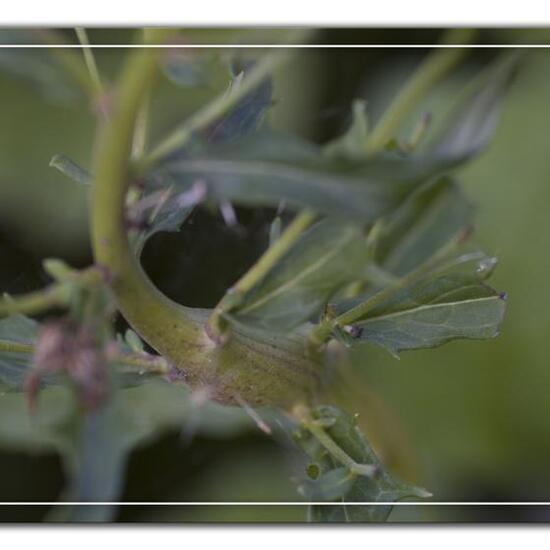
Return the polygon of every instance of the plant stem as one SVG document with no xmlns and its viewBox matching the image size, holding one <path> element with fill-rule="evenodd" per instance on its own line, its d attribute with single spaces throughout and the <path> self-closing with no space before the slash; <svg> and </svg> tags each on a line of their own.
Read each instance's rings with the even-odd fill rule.
<svg viewBox="0 0 550 550">
<path fill-rule="evenodd" d="M 67 305 L 70 298 L 70 290 L 66 283 L 55 283 L 41 290 L 13 297 L 9 296 L 0 301 L 0 317 L 16 314 L 21 314 L 30 315 L 40 313 L 55 307 L 62 307 Z M 74 272 L 73 281 L 85 285 L 97 284 L 102 281 L 102 272 L 94 267 L 78 272 Z"/>
<path fill-rule="evenodd" d="M 379 152 L 394 135 L 399 126 L 415 107 L 419 100 L 428 93 L 437 82 L 462 59 L 466 52 L 463 48 L 436 50 L 426 59 L 390 105 L 368 138 L 365 146 L 367 153 L 372 154 Z M 453 248 L 457 245 L 454 239 L 441 250 L 435 253 L 433 257 L 411 273 L 385 288 L 366 301 L 338 317 L 334 319 L 321 322 L 310 332 L 310 344 L 313 349 L 325 343 L 336 326 L 346 326 L 365 316 L 371 310 L 407 286 L 415 282 L 431 270 L 448 251 L 448 247 Z M 442 42 L 451 44 L 457 42 L 462 44 L 469 43 L 475 35 L 475 30 L 469 29 L 450 29 L 444 37 Z M 463 239 L 464 235 L 460 234 L 459 239 Z"/>
<path fill-rule="evenodd" d="M 144 91 L 140 109 L 137 118 L 132 147 L 132 157 L 136 160 L 141 158 L 145 153 L 148 143 L 149 122 L 151 95 L 151 86 L 149 86 L 147 90 Z M 155 40 L 154 32 L 152 29 L 144 28 L 142 32 L 143 34 L 142 39 L 145 44 Z"/>
<path fill-rule="evenodd" d="M 0 317 L 16 314 L 32 315 L 57 307 L 66 305 L 67 301 L 66 287 L 61 284 L 54 284 L 43 290 L 29 293 L 19 296 L 4 298 L 0 303 Z"/>
<path fill-rule="evenodd" d="M 275 242 L 247 273 L 237 282 L 230 292 L 234 294 L 243 294 L 247 292 L 265 277 L 265 276 L 296 242 L 307 228 L 312 224 L 316 217 L 312 211 L 305 210 L 298 214 L 282 234 Z"/>
<path fill-rule="evenodd" d="M 34 353 L 34 347 L 33 345 L 16 342 L 0 340 L 0 352 L 17 353 L 26 354 L 30 354 Z"/>
<path fill-rule="evenodd" d="M 205 127 L 219 118 L 235 105 L 289 57 L 289 52 L 285 50 L 276 50 L 265 55 L 251 70 L 243 79 L 239 86 L 228 93 L 223 93 L 204 107 L 195 112 L 185 123 L 165 139 L 149 154 L 136 163 L 136 169 L 140 173 L 148 169 L 159 160 L 177 149 L 182 148 L 196 131 Z"/>
<path fill-rule="evenodd" d="M 159 50 L 144 47 L 132 53 L 123 69 L 115 94 L 115 107 L 109 120 L 105 121 L 100 133 L 94 172 L 95 178 L 92 189 L 91 214 L 90 218 L 93 251 L 95 259 L 109 274 L 119 309 L 131 325 L 148 343 L 162 341 L 168 333 L 182 345 L 186 342 L 196 342 L 200 329 L 192 319 L 192 311 L 171 301 L 154 286 L 143 271 L 130 246 L 125 225 L 125 202 L 129 184 L 132 178 L 130 170 L 130 159 L 137 117 L 142 104 L 143 96 L 149 88 L 157 71 Z M 160 30 L 149 34 L 148 41 L 163 41 L 167 31 Z"/>
<path fill-rule="evenodd" d="M 132 146 L 132 156 L 134 159 L 138 159 L 142 157 L 146 149 L 149 123 L 149 110 L 150 90 L 147 90 L 144 94 L 142 103 L 138 113 Z"/>
<path fill-rule="evenodd" d="M 362 464 L 358 463 L 345 452 L 332 438 L 318 422 L 310 417 L 309 412 L 306 407 L 296 407 L 293 412 L 299 419 L 303 427 L 313 435 L 334 458 L 349 469 L 352 474 L 372 477 L 376 474 L 377 470 L 376 466 L 367 464 Z"/>
<path fill-rule="evenodd" d="M 246 272 L 232 288 L 228 290 L 225 295 L 215 308 L 208 322 L 210 329 L 217 333 L 220 329 L 220 317 L 230 309 L 238 304 L 241 298 L 263 279 L 296 242 L 302 234 L 313 222 L 316 216 L 311 210 L 304 210 L 299 213 L 285 230 L 280 237 L 259 259 L 250 270 Z"/>
<path fill-rule="evenodd" d="M 96 95 L 100 97 L 104 94 L 103 86 L 101 80 L 94 54 L 90 46 L 88 36 L 85 28 L 77 27 L 75 30 L 78 40 L 83 47 L 82 49 L 84 60 L 95 89 Z"/>
<path fill-rule="evenodd" d="M 365 146 L 367 154 L 373 154 L 384 148 L 389 141 L 394 137 L 396 132 L 403 121 L 413 110 L 419 101 L 463 58 L 467 51 L 465 48 L 455 48 L 435 49 L 422 63 L 419 68 L 394 99 L 377 124 L 367 140 Z M 476 30 L 471 29 L 450 29 L 443 38 L 443 43 L 450 44 L 454 43 L 467 44 L 474 38 Z"/>
<path fill-rule="evenodd" d="M 111 359 L 114 363 L 122 366 L 135 367 L 145 371 L 151 374 L 157 374 L 161 375 L 168 374 L 170 369 L 165 359 L 161 357 L 157 356 L 141 354 L 128 354 L 120 352 L 113 355 Z M 26 355 L 32 355 L 34 352 L 34 345 L 8 341 L 0 339 L 0 352 L 25 354 Z"/>
<path fill-rule="evenodd" d="M 120 353 L 114 355 L 112 358 L 112 362 L 122 366 L 135 367 L 145 371 L 148 373 L 153 374 L 165 375 L 169 373 L 170 369 L 168 363 L 163 357 L 151 355 L 130 354 Z"/>
<path fill-rule="evenodd" d="M 81 59 L 76 52 L 70 49 L 60 48 L 52 48 L 48 52 L 62 64 L 76 84 L 80 86 L 87 96 L 93 99 L 95 96 L 96 88 L 91 76 L 83 64 Z M 56 45 L 63 43 L 63 35 L 50 29 L 40 33 L 44 41 L 49 44 Z"/>
</svg>

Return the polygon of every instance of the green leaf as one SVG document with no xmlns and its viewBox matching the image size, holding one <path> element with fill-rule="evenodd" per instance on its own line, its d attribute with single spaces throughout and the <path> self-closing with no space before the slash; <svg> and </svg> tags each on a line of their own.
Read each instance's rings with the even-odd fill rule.
<svg viewBox="0 0 550 550">
<path fill-rule="evenodd" d="M 505 295 L 480 282 L 480 278 L 474 274 L 462 273 L 451 273 L 415 285 L 399 292 L 391 299 L 370 311 L 365 319 L 358 319 L 353 325 L 363 330 L 357 340 L 373 342 L 387 349 L 394 354 L 407 350 L 435 347 L 455 339 L 481 339 L 492 338 L 498 335 L 505 311 Z M 339 312 L 349 309 L 350 305 L 360 303 L 363 299 L 348 300 L 337 307 Z"/>
<path fill-rule="evenodd" d="M 363 276 L 367 255 L 367 250 L 362 232 L 358 226 L 327 219 L 318 223 L 305 232 L 296 244 L 256 287 L 246 294 L 244 300 L 233 311 L 232 317 L 246 324 L 283 331 L 291 330 L 321 312 L 328 300 L 341 288 Z"/>
<path fill-rule="evenodd" d="M 23 392 L 23 385 L 26 378 L 33 366 L 33 355 L 40 325 L 35 321 L 22 315 L 14 315 L 0 319 L 0 387 L 11 392 Z M 134 366 L 129 366 L 124 363 L 114 363 L 113 368 L 117 373 L 117 382 L 120 387 L 131 387 L 143 384 L 154 378 L 158 378 L 157 374 L 148 373 L 145 369 L 140 369 Z M 64 383 L 64 378 L 58 375 L 49 375 L 43 377 L 42 386 L 59 385 Z M 119 338 L 119 345 L 122 352 L 135 355 L 138 351 Z M 138 336 L 129 336 L 133 340 Z"/>
<path fill-rule="evenodd" d="M 211 402 L 197 405 L 192 398 L 191 392 L 183 385 L 169 384 L 160 380 L 149 380 L 146 384 L 136 387 L 117 389 L 117 406 L 126 410 L 125 415 L 131 412 L 145 439 L 161 433 L 165 430 L 181 428 L 185 436 L 190 429 L 189 435 L 196 434 L 214 438 L 229 438 L 249 430 L 257 429 L 254 423 L 241 408 L 227 407 Z M 0 394 L 0 448 L 20 449 L 30 451 L 45 450 L 55 448 L 56 441 L 52 434 L 60 429 L 63 434 L 67 429 L 67 419 L 74 410 L 74 399 L 71 391 L 65 383 L 45 388 L 38 396 L 37 414 L 34 418 L 29 415 L 25 396 L 19 393 Z"/>
<path fill-rule="evenodd" d="M 306 479 L 298 488 L 298 492 L 304 496 L 309 500 L 314 501 L 334 501 L 343 497 L 350 491 L 356 480 L 354 475 L 345 467 L 338 467 L 327 472 L 315 480 Z"/>
<path fill-rule="evenodd" d="M 447 242 L 472 223 L 473 208 L 454 181 L 449 178 L 440 178 L 423 186 L 414 193 L 389 217 L 383 223 L 377 239 L 375 257 L 376 263 L 395 276 L 402 276 L 418 266 L 428 259 Z"/>
<path fill-rule="evenodd" d="M 487 147 L 495 132 L 503 100 L 516 72 L 517 64 L 517 56 L 512 55 L 502 59 L 486 70 L 467 87 L 454 108 L 441 125 L 440 130 L 421 152 L 410 155 L 405 155 L 393 152 L 386 152 L 367 162 L 356 162 L 356 172 L 363 172 L 375 178 L 391 181 L 424 181 L 436 175 L 448 172 L 477 155 Z"/>
<path fill-rule="evenodd" d="M 346 505 L 346 503 L 360 503 L 393 502 L 407 498 L 424 498 L 431 496 L 425 490 L 404 484 L 393 479 L 385 469 L 366 439 L 360 431 L 354 418 L 337 408 L 330 406 L 320 406 L 310 412 L 314 421 L 321 422 L 327 435 L 351 458 L 357 463 L 376 466 L 376 474 L 372 477 L 355 474 L 351 476 L 348 469 L 337 462 L 307 429 L 301 429 L 295 438 L 300 447 L 321 467 L 323 474 L 315 481 L 310 480 L 300 486 L 303 493 L 311 500 L 319 502 L 339 502 L 343 504 L 310 506 L 309 521 L 320 522 L 381 522 L 386 520 L 391 510 L 391 505 Z"/>
<path fill-rule="evenodd" d="M 162 68 L 167 77 L 174 83 L 184 88 L 192 88 L 206 85 L 210 81 L 207 61 L 201 54 L 200 58 L 196 53 L 190 53 L 188 49 L 182 48 L 175 48 L 168 51 L 166 55 L 162 57 Z"/>
<path fill-rule="evenodd" d="M 151 194 L 146 191 L 140 200 L 151 203 L 141 214 L 148 214 L 144 221 L 145 228 L 138 232 L 133 239 L 133 247 L 138 253 L 142 249 L 146 241 L 155 234 L 162 231 L 171 232 L 178 231 L 185 220 L 193 210 L 194 204 L 182 205 L 182 196 L 174 196 L 170 193 L 165 194 L 168 198 L 164 200 L 162 194 L 157 192 L 156 201 L 152 199 Z M 51 158 L 49 166 L 56 169 L 77 183 L 86 186 L 90 185 L 93 179 L 92 175 L 69 158 L 62 154 L 56 154 Z"/>
<path fill-rule="evenodd" d="M 77 183 L 86 186 L 91 185 L 92 178 L 90 174 L 66 156 L 62 154 L 55 154 L 50 161 L 49 166 L 56 169 Z"/>
<path fill-rule="evenodd" d="M 352 121 L 348 130 L 343 135 L 324 146 L 324 151 L 327 156 L 331 157 L 351 159 L 364 157 L 366 144 L 368 135 L 368 120 L 366 110 L 366 101 L 362 100 L 355 100 L 352 106 Z"/>
<path fill-rule="evenodd" d="M 57 102 L 69 101 L 82 97 L 80 90 L 52 50 L 45 48 L 16 48 L 0 48 L 0 71 L 8 73 L 14 77 L 25 81 L 35 87 L 48 99 Z M 47 45 L 46 37 L 50 30 L 28 29 L 1 29 L 0 34 L 0 44 L 25 44 Z"/>
<path fill-rule="evenodd" d="M 110 401 L 97 410 L 84 412 L 76 402 L 60 424 L 53 429 L 51 434 L 55 441 L 55 445 L 62 456 L 69 481 L 69 485 L 64 492 L 63 500 L 82 502 L 103 502 L 116 501 L 121 492 L 128 453 L 142 438 L 147 436 L 147 431 L 142 429 L 132 416 L 117 392 Z M 72 521 L 109 521 L 116 512 L 116 506 L 101 506 L 72 507 L 67 510 L 56 510 L 57 514 L 65 512 Z"/>
<path fill-rule="evenodd" d="M 160 232 L 177 232 L 187 218 L 193 211 L 195 204 L 185 205 L 180 203 L 177 197 L 171 197 L 158 208 L 156 204 L 153 203 L 152 207 L 146 211 L 148 215 L 145 221 L 145 228 L 137 233 L 132 240 L 132 246 L 134 250 L 138 255 L 149 238 Z M 147 200 L 148 195 L 145 195 L 141 200 Z"/>
<path fill-rule="evenodd" d="M 495 132 L 503 99 L 515 75 L 519 59 L 516 53 L 502 58 L 491 67 L 483 71 L 470 87 L 466 89 L 458 104 L 450 115 L 444 127 L 435 139 L 431 149 L 431 155 L 443 159 L 448 159 L 452 158 L 457 160 L 469 158 L 477 154 L 489 144 Z"/>
<path fill-rule="evenodd" d="M 13 315 L 0 320 L 0 384 L 12 390 L 21 390 L 25 377 L 32 364 L 32 351 L 36 338 L 38 330 L 38 322 L 21 315 Z M 19 351 L 8 351 L 11 349 L 16 349 Z"/>
<path fill-rule="evenodd" d="M 70 405 L 62 421 L 53 427 L 50 433 L 55 442 L 55 446 L 63 457 L 70 484 L 63 498 L 70 501 L 86 502 L 95 501 L 118 501 L 123 487 L 128 456 L 133 449 L 170 428 L 182 428 L 184 436 L 192 436 L 196 433 L 207 434 L 216 437 L 230 437 L 251 427 L 252 421 L 240 410 L 232 410 L 213 404 L 208 403 L 200 407 L 194 406 L 188 392 L 183 389 L 152 383 L 147 393 L 124 390 L 114 391 L 110 400 L 97 410 L 84 414 L 76 402 Z M 116 506 L 100 506 L 80 507 L 76 506 L 65 512 L 72 521 L 106 521 L 111 519 L 116 512 Z"/>
<path fill-rule="evenodd" d="M 321 151 L 311 144 L 285 135 L 272 132 L 262 131 L 224 145 L 212 146 L 206 150 L 188 154 L 186 158 L 167 162 L 151 175 L 149 186 L 153 189 L 163 189 L 173 186 L 176 191 L 185 191 L 198 181 L 204 182 L 207 188 L 207 199 L 218 202 L 227 200 L 233 203 L 255 206 L 264 205 L 277 207 L 283 199 L 293 208 L 308 207 L 318 212 L 334 215 L 347 220 L 369 223 L 392 211 L 415 187 L 409 183 L 387 182 L 372 178 L 366 173 L 351 173 L 348 164 L 333 163 L 322 156 Z"/>
<path fill-rule="evenodd" d="M 266 78 L 240 101 L 224 116 L 208 128 L 205 133 L 208 142 L 213 143 L 227 142 L 247 135 L 259 129 L 269 108 L 272 104 L 273 87 L 271 78 Z M 254 66 L 254 62 L 247 62 L 242 64 L 236 63 L 231 68 L 233 78 L 227 94 L 231 94 L 233 89 L 239 86 L 243 78 Z"/>
<path fill-rule="evenodd" d="M 129 454 L 132 450 L 169 430 L 180 429 L 187 439 L 197 434 L 215 438 L 231 438 L 255 428 L 253 421 L 240 409 L 208 402 L 201 405 L 196 404 L 185 387 L 167 384 L 160 381 L 151 381 L 138 388 L 114 389 L 110 400 L 99 410 L 85 415 L 75 400 L 74 393 L 66 386 L 49 387 L 40 393 L 36 417 L 29 416 L 25 397 L 19 394 L 0 394 L 0 448 L 12 448 L 31 451 L 40 450 L 55 450 L 61 454 L 69 482 L 68 490 L 59 497 L 64 501 L 100 501 L 119 500 L 121 489 L 124 483 L 125 468 Z M 92 506 L 58 507 L 51 519 L 79 521 L 108 521 L 116 512 L 116 507 Z"/>
</svg>

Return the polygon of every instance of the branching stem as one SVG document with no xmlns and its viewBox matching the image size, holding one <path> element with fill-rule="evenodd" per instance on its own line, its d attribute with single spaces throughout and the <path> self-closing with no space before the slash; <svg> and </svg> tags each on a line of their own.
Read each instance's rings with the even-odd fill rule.
<svg viewBox="0 0 550 550">
<path fill-rule="evenodd" d="M 82 52 L 87 69 L 94 86 L 97 97 L 102 97 L 104 93 L 103 86 L 97 65 L 85 28 L 78 27 L 74 29 L 79 41 L 82 46 Z"/>
<path fill-rule="evenodd" d="M 21 314 L 30 315 L 40 313 L 56 307 L 62 307 L 67 305 L 70 298 L 70 289 L 64 282 L 61 282 L 50 285 L 44 289 L 17 296 L 7 296 L 0 300 L 0 317 L 16 314 Z M 73 281 L 85 285 L 89 285 L 96 284 L 102 281 L 103 276 L 102 271 L 94 267 L 79 272 L 75 271 L 73 277 Z"/>
<path fill-rule="evenodd" d="M 181 126 L 165 139 L 149 154 L 136 163 L 136 170 L 140 173 L 147 170 L 164 157 L 187 144 L 193 133 L 211 124 L 233 107 L 260 83 L 289 57 L 289 52 L 283 49 L 270 52 L 261 59 L 242 80 L 239 86 L 227 93 L 223 93 L 211 102 L 197 111 Z"/>
<path fill-rule="evenodd" d="M 368 138 L 366 144 L 366 153 L 373 154 L 379 152 L 395 134 L 399 126 L 415 107 L 420 100 L 462 59 L 466 52 L 463 48 L 439 49 L 432 52 L 392 102 Z M 327 341 L 335 327 L 342 327 L 353 323 L 404 288 L 417 281 L 427 273 L 433 269 L 448 252 L 447 246 L 435 253 L 433 257 L 418 268 L 376 294 L 361 304 L 334 319 L 324 321 L 315 327 L 310 334 L 310 343 L 313 350 Z M 475 31 L 471 29 L 452 29 L 443 37 L 443 42 L 451 44 L 457 42 L 463 44 L 470 42 L 475 35 Z M 448 247 L 452 248 L 456 247 L 456 240 L 449 242 Z M 458 239 L 463 239 L 465 235 L 460 235 Z"/>
<path fill-rule="evenodd" d="M 62 48 L 53 48 L 49 50 L 50 55 L 59 61 L 73 80 L 83 91 L 91 99 L 95 99 L 96 87 L 87 69 L 83 63 L 81 58 L 75 50 Z M 64 37 L 54 30 L 49 29 L 42 32 L 43 39 L 47 44 L 58 45 L 63 43 Z"/>
<path fill-rule="evenodd" d="M 394 136 L 399 127 L 420 101 L 467 53 L 466 48 L 454 48 L 436 49 L 423 61 L 419 68 L 394 99 L 377 124 L 368 138 L 365 146 L 367 154 L 374 154 L 383 149 Z M 470 43 L 475 35 L 475 30 L 469 29 L 452 29 L 446 33 L 443 39 L 443 43 L 451 44 L 455 43 L 464 44 Z"/>
<path fill-rule="evenodd" d="M 438 250 L 427 260 L 415 269 L 386 287 L 355 307 L 335 318 L 322 322 L 314 328 L 310 334 L 310 344 L 315 348 L 325 343 L 335 328 L 348 326 L 362 319 L 375 308 L 388 300 L 407 287 L 418 282 L 436 269 L 441 268 L 449 254 L 461 244 L 469 233 L 469 228 L 466 231 L 462 231 Z"/>
<path fill-rule="evenodd" d="M 157 356 L 134 353 L 130 354 L 121 352 L 112 355 L 111 359 L 116 365 L 127 367 L 134 367 L 150 374 L 154 374 L 165 375 L 169 373 L 169 366 L 165 359 Z M 34 346 L 31 344 L 26 344 L 17 342 L 13 342 L 0 339 L 0 352 L 15 353 L 29 355 L 34 354 Z"/>
<path fill-rule="evenodd" d="M 377 467 L 369 464 L 361 464 L 357 462 L 344 451 L 331 437 L 320 423 L 310 417 L 309 412 L 305 407 L 298 407 L 294 409 L 294 414 L 297 415 L 303 427 L 313 435 L 333 457 L 343 465 L 349 469 L 352 474 L 357 475 L 372 477 L 377 474 Z"/>
<path fill-rule="evenodd" d="M 209 328 L 215 332 L 219 331 L 220 327 L 220 319 L 221 315 L 239 303 L 240 299 L 265 277 L 298 240 L 303 233 L 313 222 L 316 216 L 311 210 L 304 210 L 298 214 L 277 240 L 268 249 L 259 259 L 249 271 L 229 290 L 216 307 L 209 321 Z"/>
</svg>

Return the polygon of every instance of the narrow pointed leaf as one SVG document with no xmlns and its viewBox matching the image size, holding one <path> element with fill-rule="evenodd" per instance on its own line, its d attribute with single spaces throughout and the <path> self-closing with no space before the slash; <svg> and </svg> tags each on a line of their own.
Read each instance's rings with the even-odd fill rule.
<svg viewBox="0 0 550 550">
<path fill-rule="evenodd" d="M 470 225 L 473 217 L 473 208 L 454 181 L 448 178 L 440 178 L 424 186 L 410 196 L 394 214 L 388 218 L 383 226 L 376 244 L 376 263 L 395 276 L 402 276 L 424 262 L 446 243 Z"/>
<path fill-rule="evenodd" d="M 49 166 L 56 169 L 77 183 L 86 186 L 90 185 L 92 181 L 91 175 L 68 157 L 62 154 L 56 154 L 51 158 Z"/>
</svg>

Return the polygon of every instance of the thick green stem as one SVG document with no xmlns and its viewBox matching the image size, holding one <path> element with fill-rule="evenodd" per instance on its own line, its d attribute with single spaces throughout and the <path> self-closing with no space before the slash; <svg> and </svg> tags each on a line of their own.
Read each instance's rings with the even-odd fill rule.
<svg viewBox="0 0 550 550">
<path fill-rule="evenodd" d="M 188 308 L 175 303 L 158 291 L 146 276 L 129 246 L 125 223 L 125 200 L 132 174 L 129 167 L 136 120 L 143 98 L 155 75 L 158 50 L 144 48 L 132 53 L 123 71 L 115 93 L 112 115 L 104 124 L 99 137 L 92 190 L 91 232 L 95 261 L 107 270 L 119 309 L 135 331 L 174 366 L 174 372 L 192 387 L 207 386 L 213 398 L 223 403 L 236 403 L 237 395 L 253 406 L 269 404 L 288 407 L 298 402 L 308 401 L 320 382 L 320 366 L 307 355 L 305 342 L 298 338 L 288 338 L 259 331 L 235 330 L 231 341 L 224 346 L 216 346 L 206 335 L 204 328 L 210 311 Z M 207 112 L 221 114 L 220 109 Z M 201 117 L 204 124 L 208 117 Z"/>
<path fill-rule="evenodd" d="M 175 312 L 173 303 L 162 295 L 150 282 L 143 272 L 130 247 L 125 226 L 125 202 L 127 190 L 132 177 L 128 170 L 136 121 L 141 107 L 144 94 L 149 87 L 156 71 L 158 50 L 145 48 L 132 54 L 123 71 L 115 97 L 115 104 L 111 119 L 105 122 L 100 136 L 95 165 L 95 179 L 92 191 L 91 229 L 94 254 L 97 263 L 107 269 L 121 309 L 130 322 L 145 319 L 156 320 L 160 326 L 176 323 L 181 327 L 186 325 L 184 307 Z"/>
<path fill-rule="evenodd" d="M 366 142 L 366 153 L 373 154 L 384 148 L 389 141 L 393 138 L 400 125 L 413 110 L 421 99 L 463 58 L 467 51 L 465 48 L 452 48 L 438 49 L 429 55 L 406 85 L 402 88 L 371 133 Z M 444 43 L 451 44 L 455 43 L 464 44 L 470 43 L 475 35 L 475 30 L 469 29 L 453 29 L 447 33 L 443 40 Z"/>
</svg>

